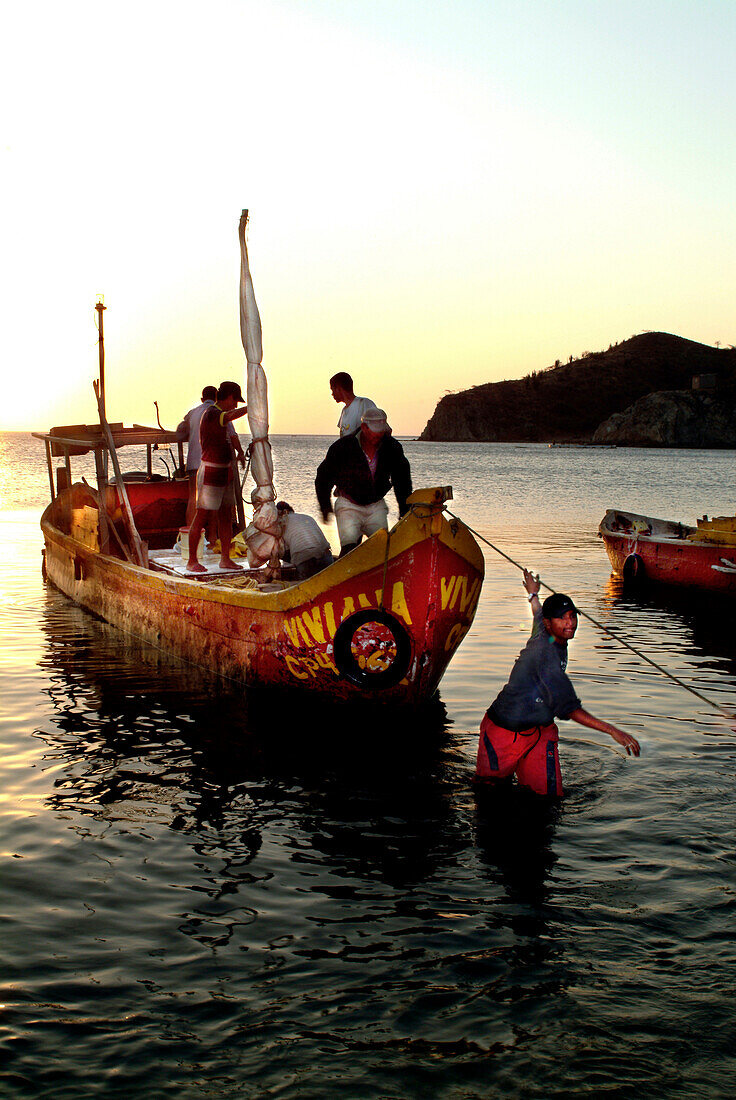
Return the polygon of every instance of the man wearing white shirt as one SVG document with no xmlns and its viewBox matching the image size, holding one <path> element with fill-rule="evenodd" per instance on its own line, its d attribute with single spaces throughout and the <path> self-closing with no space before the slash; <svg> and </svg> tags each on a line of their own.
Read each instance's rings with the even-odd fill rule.
<svg viewBox="0 0 736 1100">
<path fill-rule="evenodd" d="M 340 437 L 355 434 L 360 428 L 363 415 L 367 410 L 376 408 L 375 404 L 371 399 L 354 395 L 352 378 L 347 372 L 339 372 L 330 379 L 330 387 L 334 400 L 339 403 L 344 403 L 345 407 L 341 412 L 338 424 Z"/>
</svg>

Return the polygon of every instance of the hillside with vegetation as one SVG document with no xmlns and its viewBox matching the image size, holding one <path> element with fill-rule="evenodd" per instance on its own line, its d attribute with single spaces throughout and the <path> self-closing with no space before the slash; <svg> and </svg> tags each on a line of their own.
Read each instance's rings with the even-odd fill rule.
<svg viewBox="0 0 736 1100">
<path fill-rule="evenodd" d="M 695 393 L 700 401 L 699 385 L 708 387 L 708 399 L 730 415 L 736 408 L 736 349 L 707 346 L 666 332 L 646 332 L 603 350 L 532 372 L 522 379 L 489 383 L 442 397 L 419 439 L 426 441 L 551 442 L 591 442 L 597 429 L 616 414 L 624 414 L 637 400 L 662 391 Z M 714 446 L 735 446 L 720 439 Z M 709 446 L 702 441 L 685 445 Z M 678 445 L 671 438 L 663 445 Z M 657 445 L 656 431 L 651 445 Z M 615 442 L 626 443 L 625 437 Z"/>
</svg>

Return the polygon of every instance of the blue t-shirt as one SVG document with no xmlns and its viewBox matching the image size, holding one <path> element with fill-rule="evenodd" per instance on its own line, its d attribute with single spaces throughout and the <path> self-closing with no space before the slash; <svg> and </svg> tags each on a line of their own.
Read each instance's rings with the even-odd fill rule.
<svg viewBox="0 0 736 1100">
<path fill-rule="evenodd" d="M 515 731 L 550 725 L 556 717 L 565 718 L 582 705 L 565 671 L 567 663 L 567 645 L 556 641 L 545 629 L 540 608 L 535 616 L 531 637 L 515 663 L 507 683 L 488 710 L 488 716 L 496 725 Z"/>
</svg>

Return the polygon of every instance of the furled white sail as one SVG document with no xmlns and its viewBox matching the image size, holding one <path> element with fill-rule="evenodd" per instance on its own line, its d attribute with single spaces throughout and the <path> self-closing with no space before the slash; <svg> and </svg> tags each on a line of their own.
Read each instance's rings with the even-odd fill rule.
<svg viewBox="0 0 736 1100">
<path fill-rule="evenodd" d="M 256 486 L 251 495 L 254 510 L 253 519 L 245 531 L 249 566 L 258 567 L 269 561 L 273 567 L 277 567 L 280 529 L 275 504 L 275 492 L 273 484 L 273 462 L 268 433 L 269 428 L 267 379 L 262 366 L 262 328 L 250 273 L 245 233 L 249 211 L 244 210 L 241 216 L 239 230 L 241 257 L 240 290 L 240 317 L 241 337 L 247 360 L 247 395 L 248 417 L 252 439 L 251 448 L 251 469 Z"/>
</svg>

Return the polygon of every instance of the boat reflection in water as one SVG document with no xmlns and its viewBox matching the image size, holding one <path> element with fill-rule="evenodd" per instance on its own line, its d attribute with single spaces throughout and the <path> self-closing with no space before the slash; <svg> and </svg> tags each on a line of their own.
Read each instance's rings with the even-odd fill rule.
<svg viewBox="0 0 736 1100">
<path fill-rule="evenodd" d="M 613 575 L 607 580 L 602 608 L 616 609 L 617 631 L 625 630 L 628 642 L 635 641 L 646 623 L 647 635 L 640 644 L 648 651 L 670 649 L 673 657 L 681 660 L 684 643 L 690 665 L 696 665 L 700 670 L 711 669 L 720 674 L 736 675 L 736 643 L 729 603 L 725 603 L 719 594 L 685 586 L 643 585 Z M 646 620 L 642 618 L 642 611 L 647 611 Z"/>
<path fill-rule="evenodd" d="M 150 829 L 154 823 L 189 835 L 198 848 L 211 846 L 242 868 L 261 848 L 263 831 L 276 820 L 328 857 L 330 865 L 349 865 L 388 881 L 421 881 L 468 842 L 454 819 L 451 751 L 445 708 L 439 698 L 411 711 L 346 706 L 340 708 L 288 694 L 225 684 L 214 694 L 210 675 L 94 619 L 51 590 L 44 625 L 47 641 L 42 666 L 48 671 L 55 726 L 41 733 L 59 770 L 49 802 L 57 811 L 74 811 L 98 819 Z"/>
</svg>

